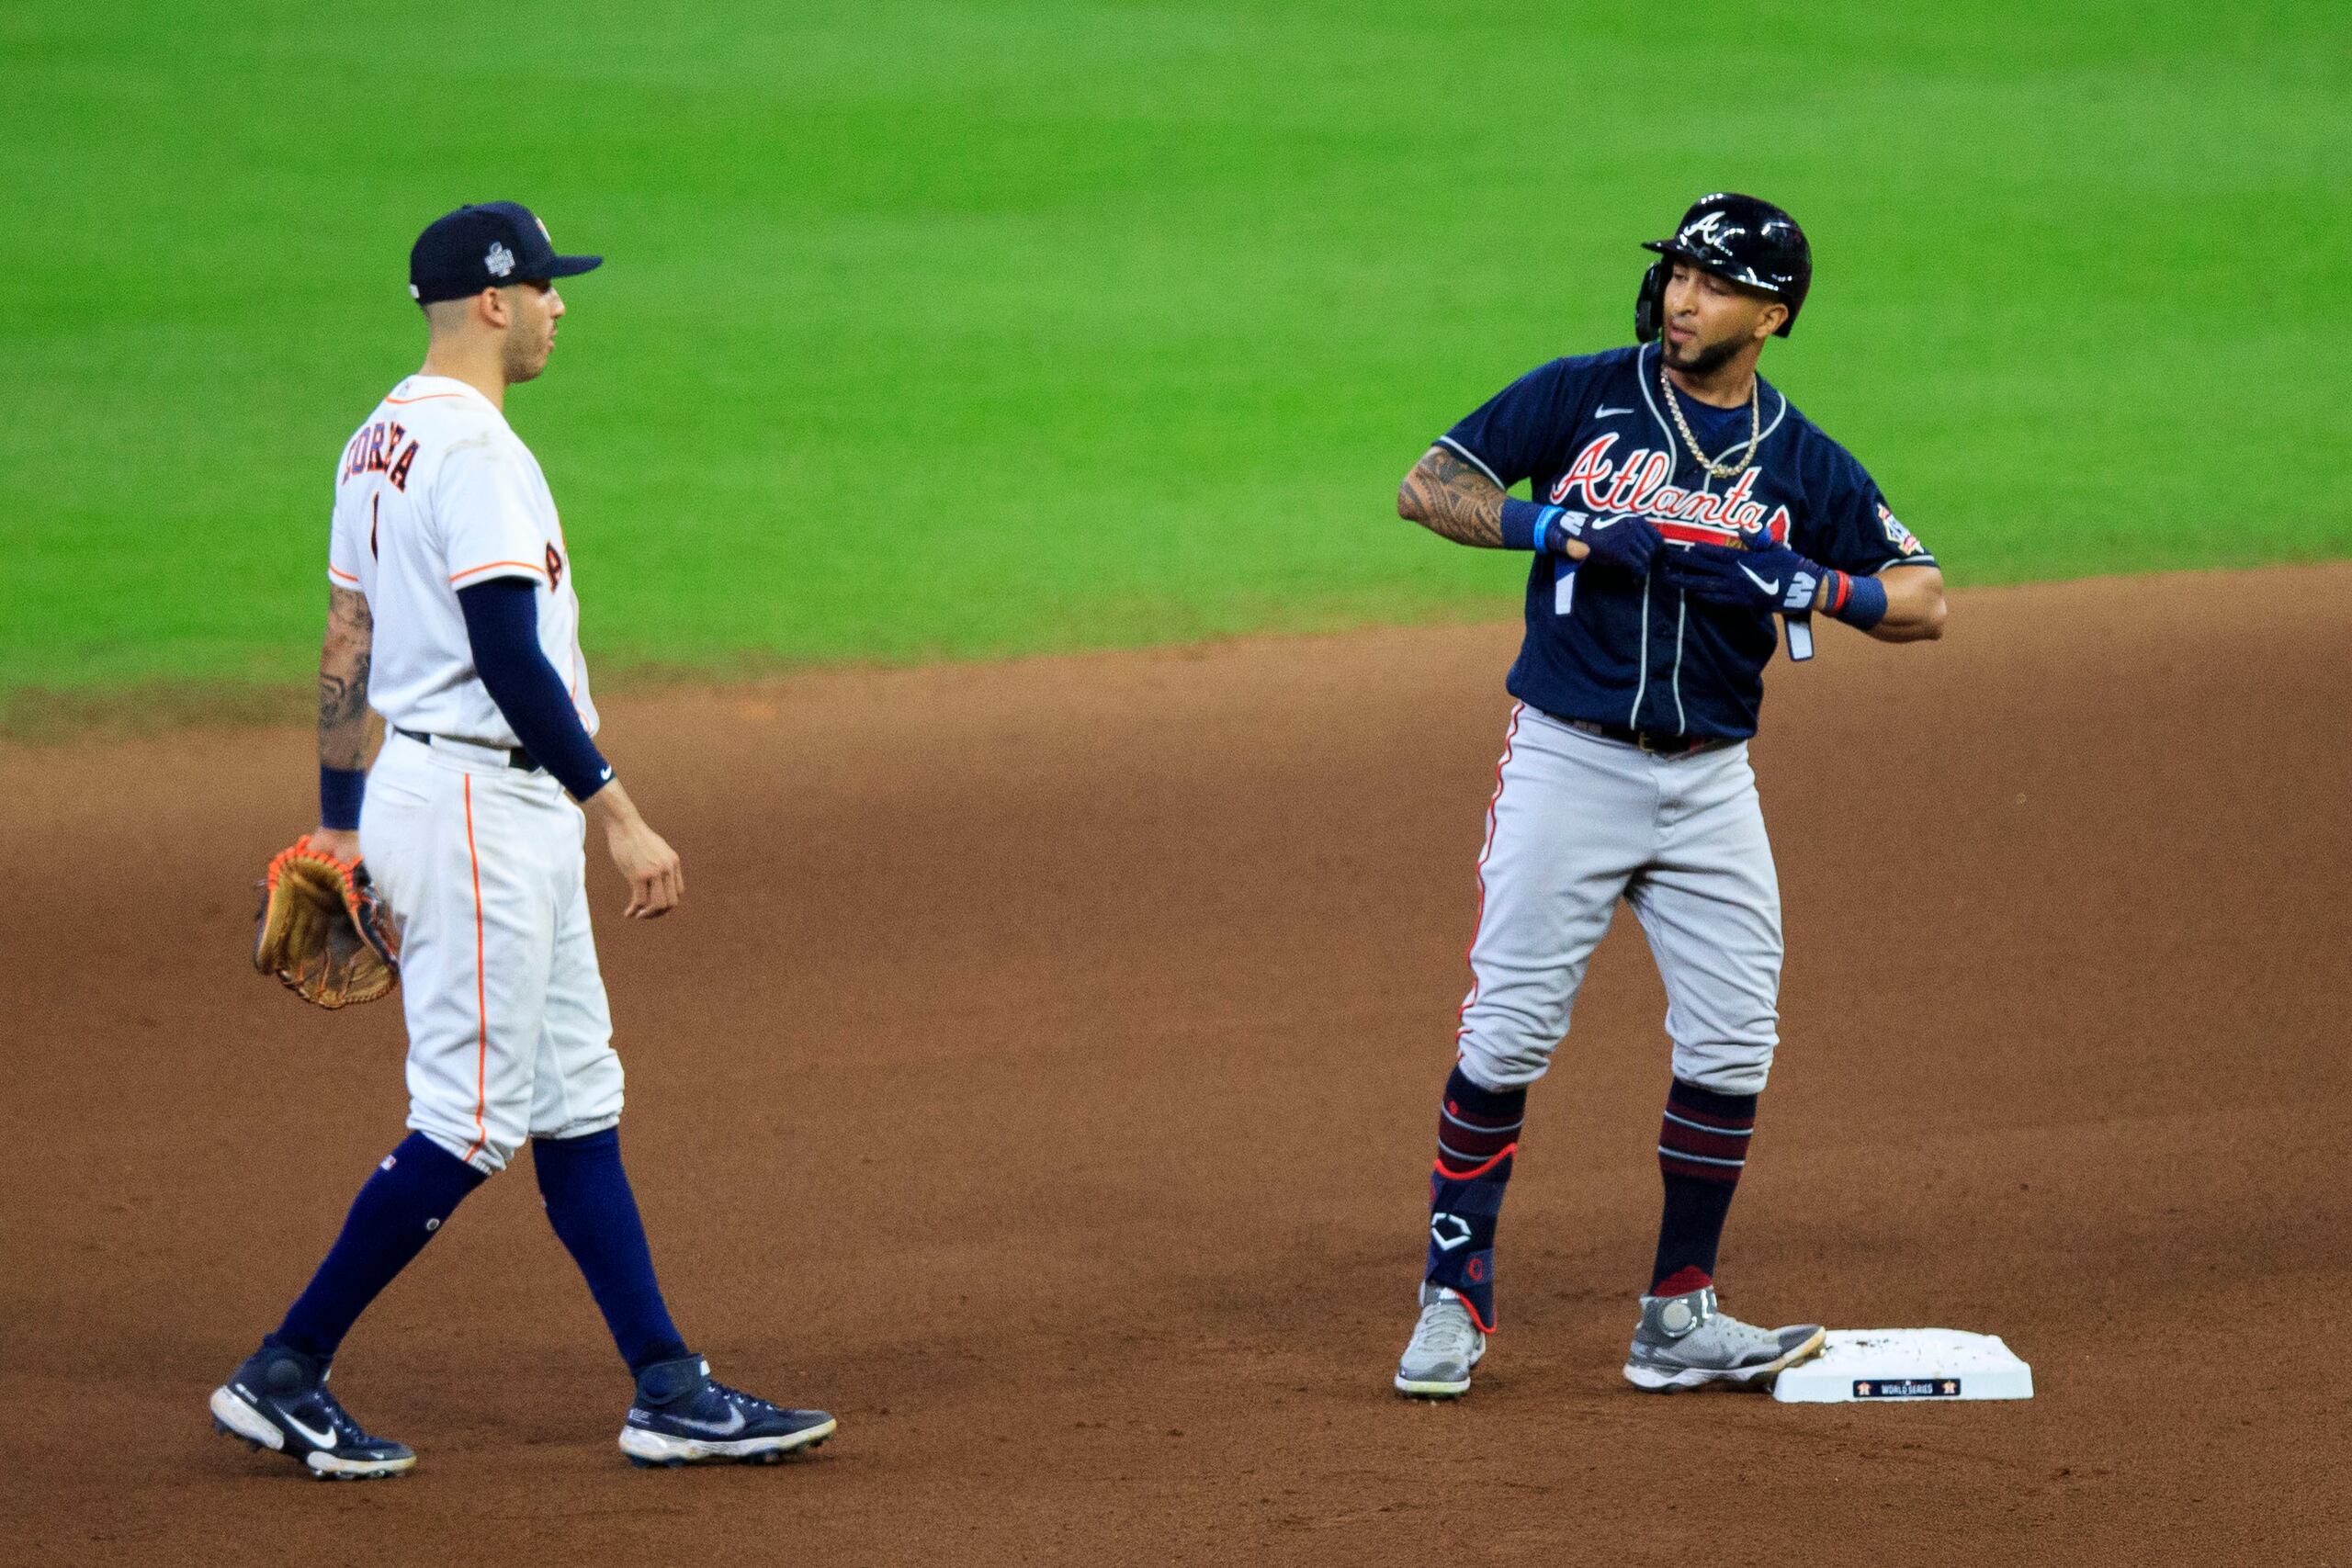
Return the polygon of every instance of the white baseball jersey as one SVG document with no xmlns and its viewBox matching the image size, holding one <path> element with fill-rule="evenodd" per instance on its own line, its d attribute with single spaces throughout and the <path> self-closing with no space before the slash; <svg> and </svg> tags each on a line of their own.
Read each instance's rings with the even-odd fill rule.
<svg viewBox="0 0 2352 1568">
<path fill-rule="evenodd" d="M 330 581 L 367 596 L 374 622 L 368 703 L 390 726 L 509 748 L 520 743 L 476 672 L 457 590 L 504 575 L 537 579 L 539 644 L 593 736 L 598 722 L 578 640 L 579 606 L 557 510 L 537 459 L 487 398 L 460 380 L 420 374 L 405 378 L 385 398 L 350 441 L 338 468 L 329 555 Z"/>
</svg>

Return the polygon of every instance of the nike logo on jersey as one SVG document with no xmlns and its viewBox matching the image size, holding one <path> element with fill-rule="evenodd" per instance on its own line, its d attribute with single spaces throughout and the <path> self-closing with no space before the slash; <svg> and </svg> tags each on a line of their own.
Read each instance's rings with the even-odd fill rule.
<svg viewBox="0 0 2352 1568">
<path fill-rule="evenodd" d="M 610 781 L 614 776 L 614 770 L 609 764 L 601 770 L 600 781 Z"/>
<path fill-rule="evenodd" d="M 747 1422 L 741 1408 L 729 1406 L 729 1422 L 721 1423 L 696 1420 L 682 1416 L 673 1416 L 670 1418 L 674 1425 L 706 1432 L 719 1438 L 729 1437 L 742 1430 Z"/>
<path fill-rule="evenodd" d="M 1596 409 L 1593 418 L 1603 419 L 1629 413 L 1635 412 L 1630 407 L 1617 407 L 1602 405 Z"/>
</svg>

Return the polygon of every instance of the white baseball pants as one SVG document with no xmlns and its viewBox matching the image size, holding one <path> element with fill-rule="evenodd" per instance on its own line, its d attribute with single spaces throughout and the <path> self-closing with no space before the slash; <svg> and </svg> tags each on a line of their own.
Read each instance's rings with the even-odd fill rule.
<svg viewBox="0 0 2352 1568">
<path fill-rule="evenodd" d="M 389 735 L 370 773 L 359 827 L 365 862 L 401 930 L 401 991 L 409 1038 L 406 1075 L 412 1107 L 407 1124 L 487 1174 L 502 1170 L 527 1138 L 580 1136 L 616 1123 L 623 1106 L 623 1078 L 592 934 L 585 890 L 584 816 L 549 774 L 510 768 L 503 751 L 436 739 L 431 746 L 395 733 Z"/>
</svg>

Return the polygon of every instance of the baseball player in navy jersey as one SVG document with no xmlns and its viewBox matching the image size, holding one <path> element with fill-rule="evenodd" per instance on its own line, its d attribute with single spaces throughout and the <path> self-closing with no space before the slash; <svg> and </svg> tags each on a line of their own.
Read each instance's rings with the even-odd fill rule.
<svg viewBox="0 0 2352 1568">
<path fill-rule="evenodd" d="M 280 1325 L 210 1397 L 219 1428 L 292 1459 L 322 1479 L 397 1476 L 416 1462 L 406 1446 L 366 1433 L 326 1386 L 330 1364 L 358 1315 L 476 1188 L 528 1144 L 548 1220 L 580 1268 L 636 1382 L 619 1445 L 639 1464 L 774 1460 L 827 1438 L 836 1425 L 824 1412 L 783 1408 L 719 1383 L 681 1337 L 662 1298 L 617 1142 L 623 1080 L 588 915 L 584 839 L 592 823 L 629 886 L 628 917 L 663 916 L 684 897 L 679 857 L 644 820 L 591 739 L 598 725 L 579 640 L 578 576 L 544 474 L 503 414 L 508 388 L 542 372 L 567 310 L 556 281 L 592 270 L 601 257 L 557 254 L 542 223 L 518 204 L 489 203 L 450 212 L 425 228 L 411 253 L 411 291 L 429 322 L 426 361 L 381 400 L 340 456 L 328 557 L 330 612 L 321 666 L 321 825 L 309 842 L 346 862 L 361 857 L 400 926 L 411 1131 L 363 1185 L 331 1250 Z M 362 771 L 371 706 L 389 731 L 371 771 Z"/>
<path fill-rule="evenodd" d="M 1747 1154 L 1776 1043 L 1782 942 L 1777 877 L 1745 743 L 1757 728 L 1763 671 L 1785 625 L 1792 657 L 1810 657 L 1814 615 L 1837 618 L 1884 642 L 1936 638 L 1946 615 L 1940 571 L 1860 464 L 1756 373 L 1767 339 L 1790 333 L 1812 281 L 1809 243 L 1787 212 L 1752 197 L 1719 193 L 1693 205 L 1645 276 L 1636 300 L 1636 345 L 1545 364 L 1512 383 L 1430 446 L 1402 484 L 1399 513 L 1461 544 L 1532 552 L 1522 647 L 1506 682 L 1515 699 L 1478 865 L 1480 902 L 1453 1067 L 1442 1092 L 1420 1315 L 1393 1381 L 1399 1393 L 1435 1399 L 1464 1395 L 1496 1325 L 1495 1238 L 1528 1092 L 1564 1038 L 1588 963 L 1623 897 L 1641 922 L 1667 988 L 1672 1072 L 1657 1149 L 1665 1198 L 1657 1245 L 1623 1374 L 1641 1389 L 1760 1386 L 1822 1347 L 1820 1326 L 1754 1327 L 1721 1309 L 1714 1282 L 1719 1237 Z M 1532 480 L 1532 501 L 1507 497 L 1520 480 Z"/>
</svg>

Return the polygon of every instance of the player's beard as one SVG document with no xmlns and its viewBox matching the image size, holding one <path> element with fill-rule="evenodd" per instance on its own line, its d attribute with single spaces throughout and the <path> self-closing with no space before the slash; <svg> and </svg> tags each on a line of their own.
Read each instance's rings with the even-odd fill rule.
<svg viewBox="0 0 2352 1568">
<path fill-rule="evenodd" d="M 503 374 L 507 384 L 514 385 L 536 378 L 544 369 L 552 349 L 544 322 L 527 323 L 518 318 L 509 328 L 501 344 Z"/>
<path fill-rule="evenodd" d="M 1672 368 L 1701 379 L 1710 377 L 1727 364 L 1744 346 L 1745 339 L 1735 336 L 1715 344 L 1678 352 L 1669 342 L 1666 350 L 1666 362 Z"/>
</svg>

